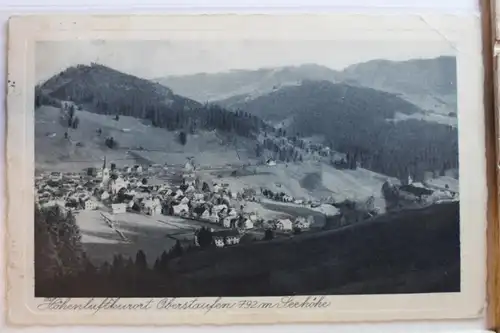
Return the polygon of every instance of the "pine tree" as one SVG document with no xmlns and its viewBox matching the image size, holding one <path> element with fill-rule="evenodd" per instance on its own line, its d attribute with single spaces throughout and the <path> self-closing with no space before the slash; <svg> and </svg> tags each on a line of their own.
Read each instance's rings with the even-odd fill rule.
<svg viewBox="0 0 500 333">
<path fill-rule="evenodd" d="M 161 267 L 160 260 L 158 257 L 155 261 L 155 262 L 153 267 L 154 271 L 159 272 L 161 272 Z"/>
<path fill-rule="evenodd" d="M 57 252 L 53 236 L 50 230 L 50 226 L 47 221 L 44 215 L 41 211 L 39 207 L 35 205 L 35 239 L 34 243 L 35 247 L 35 288 L 39 287 L 38 282 L 43 283 L 43 281 L 51 280 L 60 275 L 61 273 L 62 264 Z"/>
<path fill-rule="evenodd" d="M 172 250 L 172 256 L 174 257 L 178 257 L 182 256 L 182 255 L 184 251 L 179 240 L 177 240 Z"/>
<path fill-rule="evenodd" d="M 274 237 L 274 232 L 273 234 L 272 230 L 268 229 L 265 231 L 264 240 L 272 240 Z"/>
<path fill-rule="evenodd" d="M 61 262 L 62 270 L 62 274 L 65 275 L 75 274 L 83 269 L 83 247 L 81 243 L 81 233 L 74 216 L 71 212 L 67 212 L 58 206 L 54 206 L 47 209 L 44 213 L 47 222 L 51 228 L 51 234 L 55 243 L 55 247 Z"/>
<path fill-rule="evenodd" d="M 79 119 L 78 117 L 74 117 L 71 127 L 74 129 L 77 129 L 79 124 Z"/>
<path fill-rule="evenodd" d="M 147 269 L 147 262 L 145 253 L 141 250 L 139 250 L 136 255 L 136 257 L 135 264 L 138 270 L 142 271 Z"/>
<path fill-rule="evenodd" d="M 182 131 L 179 134 L 179 142 L 183 145 L 185 145 L 187 142 L 187 136 L 186 132 Z"/>
<path fill-rule="evenodd" d="M 118 254 L 114 256 L 112 265 L 111 270 L 112 270 L 112 274 L 119 276 L 124 273 L 123 272 L 125 267 L 125 263 L 123 258 L 121 254 Z"/>
</svg>

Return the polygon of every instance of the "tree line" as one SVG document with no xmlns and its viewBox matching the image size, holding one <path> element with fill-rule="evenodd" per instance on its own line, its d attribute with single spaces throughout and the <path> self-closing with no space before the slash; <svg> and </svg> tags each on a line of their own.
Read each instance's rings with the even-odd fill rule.
<svg viewBox="0 0 500 333">
<path fill-rule="evenodd" d="M 321 104 L 318 100 L 315 109 L 310 112 L 298 114 L 291 127 L 296 131 L 308 135 L 323 134 L 327 142 L 331 142 L 334 150 L 347 154 L 345 163 L 348 168 L 354 169 L 358 166 L 380 173 L 399 178 L 406 178 L 410 175 L 415 180 L 422 181 L 425 173 L 429 171 L 440 174 L 449 169 L 458 169 L 458 130 L 452 126 L 414 119 L 395 121 L 388 119 L 386 113 L 378 114 L 367 105 L 360 105 L 359 102 L 351 104 L 344 99 L 335 103 Z"/>
</svg>

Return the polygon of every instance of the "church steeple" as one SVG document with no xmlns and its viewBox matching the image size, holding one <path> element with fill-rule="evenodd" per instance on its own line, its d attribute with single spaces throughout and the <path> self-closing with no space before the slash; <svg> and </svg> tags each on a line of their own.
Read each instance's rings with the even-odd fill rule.
<svg viewBox="0 0 500 333">
<path fill-rule="evenodd" d="M 105 155 L 102 169 L 104 170 L 106 167 L 106 157 Z"/>
</svg>

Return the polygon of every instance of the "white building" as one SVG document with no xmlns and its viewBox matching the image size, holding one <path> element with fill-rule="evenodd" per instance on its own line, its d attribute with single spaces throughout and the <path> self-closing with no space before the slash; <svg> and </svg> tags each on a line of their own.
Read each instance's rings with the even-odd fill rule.
<svg viewBox="0 0 500 333">
<path fill-rule="evenodd" d="M 312 221 L 303 217 L 298 217 L 295 221 L 295 226 L 301 229 L 309 229 L 311 225 Z"/>
<path fill-rule="evenodd" d="M 228 228 L 232 227 L 231 226 L 231 223 L 232 217 L 229 217 L 229 216 L 222 219 L 222 223 L 223 227 Z"/>
<path fill-rule="evenodd" d="M 128 185 L 128 181 L 127 183 L 122 177 L 118 177 L 117 179 L 111 182 L 111 192 L 115 194 L 119 192 L 120 190 L 120 189 L 124 188 L 126 189 Z"/>
<path fill-rule="evenodd" d="M 339 214 L 341 214 L 340 213 L 339 209 L 332 205 L 328 204 L 322 204 L 317 207 L 313 209 L 317 211 L 318 211 L 327 216 L 335 216 Z"/>
<path fill-rule="evenodd" d="M 194 167 L 189 161 L 185 164 L 184 168 L 186 172 L 192 172 L 194 169 Z"/>
<path fill-rule="evenodd" d="M 222 247 L 230 245 L 238 244 L 240 240 L 240 236 L 237 230 L 231 229 L 233 230 L 222 230 L 213 232 L 213 236 L 214 242 L 217 247 Z"/>
<path fill-rule="evenodd" d="M 213 212 L 215 213 L 219 213 L 225 211 L 227 211 L 228 208 L 227 205 L 223 204 L 219 205 L 215 205 L 213 208 Z"/>
<path fill-rule="evenodd" d="M 192 193 L 196 191 L 195 187 L 193 185 L 189 185 L 187 189 L 186 188 L 185 193 Z"/>
<path fill-rule="evenodd" d="M 161 210 L 162 208 L 160 200 L 157 198 L 153 199 L 150 199 L 144 200 L 143 204 L 145 213 L 152 216 L 155 215 L 161 214 Z"/>
<path fill-rule="evenodd" d="M 127 205 L 123 203 L 118 203 L 120 204 L 112 204 L 112 210 L 113 214 L 118 214 L 125 213 Z"/>
<path fill-rule="evenodd" d="M 175 192 L 175 194 L 174 198 L 177 199 L 182 196 L 184 195 L 183 191 L 179 189 Z"/>
<path fill-rule="evenodd" d="M 219 216 L 215 213 L 213 212 L 209 217 L 209 219 L 208 217 L 209 222 L 214 223 L 219 223 L 220 221 L 220 220 Z"/>
<path fill-rule="evenodd" d="M 185 204 L 178 204 L 180 205 L 173 206 L 174 215 L 178 215 L 179 216 L 184 215 L 189 213 L 189 207 Z"/>
<path fill-rule="evenodd" d="M 243 223 L 242 227 L 245 229 L 252 229 L 254 227 L 254 223 L 249 219 L 246 219 Z"/>
<path fill-rule="evenodd" d="M 103 168 L 102 171 L 102 182 L 104 183 L 108 181 L 110 176 L 110 172 L 108 168 Z"/>
<path fill-rule="evenodd" d="M 93 200 L 89 199 L 85 201 L 84 206 L 85 210 L 95 210 L 97 207 L 97 205 Z"/>
<path fill-rule="evenodd" d="M 104 191 L 101 195 L 101 200 L 105 200 L 109 199 L 110 195 L 107 191 Z"/>
<path fill-rule="evenodd" d="M 270 159 L 265 163 L 269 166 L 276 166 L 276 162 L 274 160 Z"/>
<path fill-rule="evenodd" d="M 281 230 L 288 231 L 292 230 L 293 226 L 292 222 L 288 219 L 280 219 L 276 224 L 277 229 Z"/>
<path fill-rule="evenodd" d="M 204 220 L 208 220 L 210 218 L 210 214 L 209 210 L 206 209 L 201 215 L 201 218 Z"/>
</svg>

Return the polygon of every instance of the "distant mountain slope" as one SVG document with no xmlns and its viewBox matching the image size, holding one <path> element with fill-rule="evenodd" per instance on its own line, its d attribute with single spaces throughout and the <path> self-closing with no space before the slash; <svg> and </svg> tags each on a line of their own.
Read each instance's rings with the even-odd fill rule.
<svg viewBox="0 0 500 333">
<path fill-rule="evenodd" d="M 336 71 L 324 66 L 311 64 L 299 66 L 294 66 L 253 70 L 234 70 L 226 73 L 200 74 L 181 76 L 170 76 L 157 79 L 158 82 L 172 88 L 177 92 L 201 102 L 210 101 L 215 101 L 227 107 L 234 107 L 286 86 L 299 84 L 304 80 L 330 81 L 335 83 L 342 82 L 352 85 L 367 87 L 396 94 L 426 111 L 447 115 L 451 112 L 456 114 L 456 70 L 455 57 L 446 56 L 429 59 L 417 59 L 405 61 L 374 60 L 350 66 L 342 71 Z"/>
<path fill-rule="evenodd" d="M 405 211 L 381 216 L 372 220 L 334 231 L 306 234 L 289 239 L 258 242 L 232 247 L 185 254 L 171 265 L 170 269 L 178 274 L 184 288 L 179 290 L 179 296 L 251 296 L 349 294 L 460 292 L 460 261 L 459 204 L 454 202 L 432 206 L 422 209 Z M 207 265 L 214 262 L 218 265 Z"/>
<path fill-rule="evenodd" d="M 204 73 L 182 76 L 170 76 L 156 79 L 155 81 L 172 88 L 176 92 L 201 102 L 222 100 L 235 96 L 257 96 L 277 89 L 282 86 L 292 85 L 296 84 L 305 79 L 314 80 L 323 80 L 336 81 L 337 72 L 333 70 L 323 66 L 312 64 L 307 64 L 300 66 L 292 66 L 273 68 L 264 68 L 256 70 L 234 70 L 227 72 L 210 74 Z"/>
<path fill-rule="evenodd" d="M 433 59 L 416 59 L 398 62 L 383 60 L 375 60 L 350 66 L 340 73 L 338 79 L 349 83 L 394 93 L 426 110 L 442 113 L 456 112 L 457 106 L 457 92 L 456 61 L 455 57 L 443 56 Z"/>
<path fill-rule="evenodd" d="M 156 83 L 117 71 L 108 67 L 97 64 L 93 64 L 89 66 L 83 65 L 71 67 L 50 79 L 36 89 L 36 96 L 47 96 L 51 99 L 72 101 L 86 110 L 95 113 L 131 116 L 137 118 L 150 120 L 154 126 L 175 130 L 182 130 L 193 133 L 198 129 L 211 130 L 219 130 L 247 137 L 259 133 L 261 128 L 267 126 L 259 119 L 245 114 L 241 114 L 228 111 L 218 106 L 205 106 L 193 100 L 173 93 L 172 90 Z M 40 102 L 40 97 L 35 100 Z"/>
<path fill-rule="evenodd" d="M 418 107 L 398 97 L 391 94 L 369 88 L 357 87 L 344 84 L 335 84 L 328 81 L 309 81 L 304 81 L 298 85 L 285 87 L 250 100 L 230 103 L 232 108 L 239 109 L 267 120 L 276 121 L 280 121 L 297 115 L 303 113 L 307 116 L 313 108 L 319 105 L 324 105 L 335 104 L 339 107 L 352 107 L 364 112 L 368 116 L 381 117 L 385 119 L 393 118 L 397 112 L 405 114 L 411 114 L 422 112 Z M 221 102 L 223 106 L 230 107 L 225 102 Z M 373 116 L 367 113 L 375 113 Z"/>
</svg>

